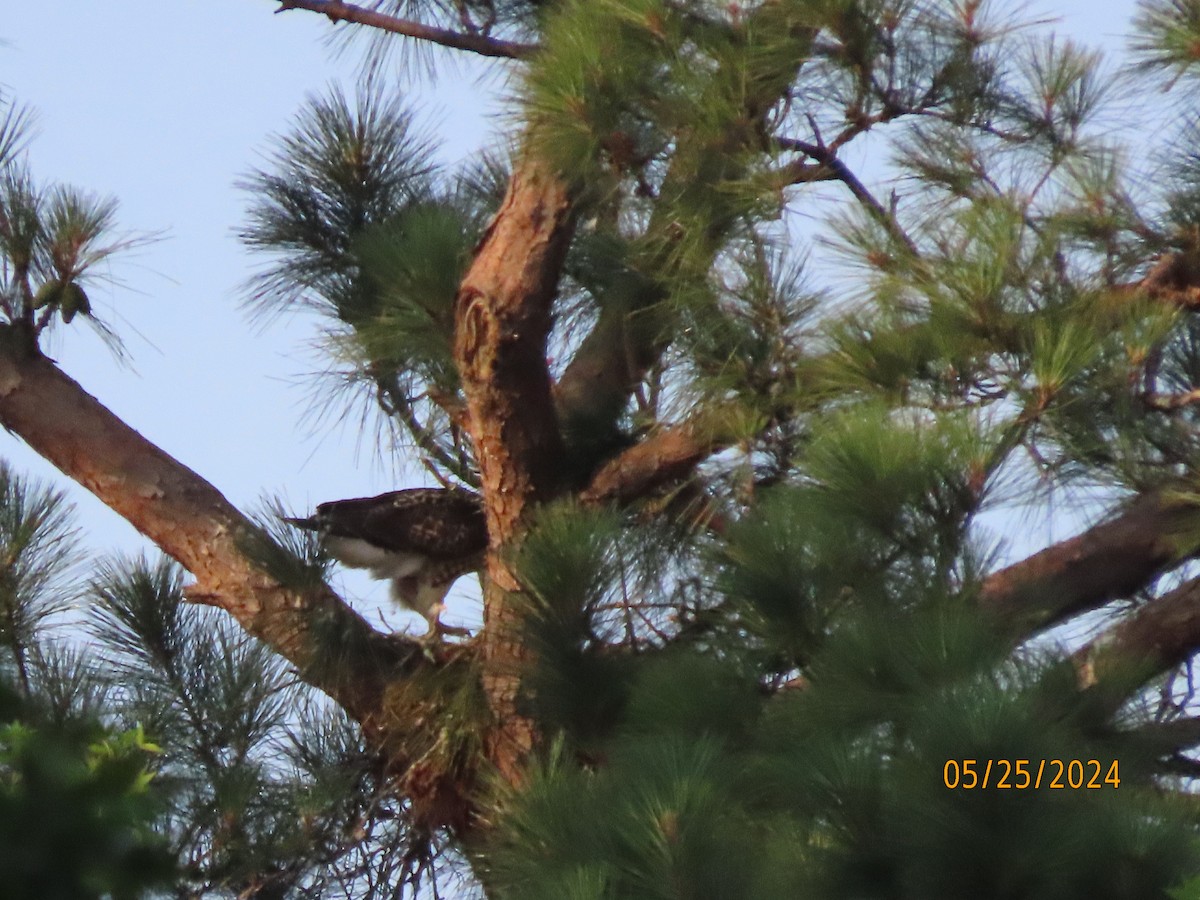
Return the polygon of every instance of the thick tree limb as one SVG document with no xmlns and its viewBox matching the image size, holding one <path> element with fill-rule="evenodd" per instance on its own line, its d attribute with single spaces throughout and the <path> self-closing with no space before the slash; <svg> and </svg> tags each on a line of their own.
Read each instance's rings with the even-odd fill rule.
<svg viewBox="0 0 1200 900">
<path fill-rule="evenodd" d="M 308 681 L 326 692 L 371 732 L 387 678 L 396 674 L 406 661 L 416 664 L 421 660 L 417 645 L 381 636 L 324 585 L 300 591 L 280 583 L 248 559 L 243 540 L 257 530 L 216 488 L 133 430 L 39 352 L 20 326 L 0 326 L 0 422 L 63 472 L 96 496 L 197 577 L 192 593 L 232 614 L 244 629 L 293 662 Z"/>
<path fill-rule="evenodd" d="M 658 431 L 606 462 L 593 476 L 589 484 L 579 495 L 583 503 L 629 503 L 661 486 L 687 477 L 698 464 L 736 439 L 737 433 L 726 426 L 719 413 L 702 413 L 680 424 Z"/>
<path fill-rule="evenodd" d="M 341 21 L 364 25 L 388 32 L 421 40 L 458 50 L 464 50 L 488 57 L 519 59 L 530 55 L 537 50 L 536 45 L 501 40 L 484 35 L 459 32 L 389 15 L 337 0 L 279 0 L 278 12 L 300 9 L 323 14 L 335 23 Z"/>
<path fill-rule="evenodd" d="M 1161 747 L 1163 753 L 1185 750 L 1200 745 L 1200 718 L 1186 717 L 1162 722 L 1151 723 L 1138 728 L 1136 732 L 1140 738 L 1153 745 Z"/>
<path fill-rule="evenodd" d="M 528 159 L 512 175 L 504 202 L 478 244 L 475 258 L 461 283 L 455 305 L 455 356 L 467 402 L 467 423 L 476 447 L 489 514 L 489 532 L 494 546 L 501 546 L 520 530 L 520 520 L 528 503 L 549 498 L 559 489 L 564 450 L 553 403 L 546 354 L 552 306 L 563 261 L 573 230 L 572 200 L 562 180 Z"/>
<path fill-rule="evenodd" d="M 519 639 L 519 617 L 511 596 L 520 586 L 505 562 L 504 548 L 522 532 L 526 513 L 533 504 L 551 498 L 561 487 L 565 451 L 552 397 L 546 354 L 552 306 L 574 222 L 570 193 L 562 181 L 528 157 L 515 168 L 503 203 L 479 243 L 474 260 L 460 286 L 455 308 L 455 356 L 467 402 L 467 425 L 474 442 L 486 505 L 490 540 L 482 646 L 483 681 L 498 728 L 490 738 L 490 756 L 505 778 L 515 782 L 522 777 L 524 758 L 535 742 L 532 723 L 517 713 L 516 701 L 527 653 Z"/>
<path fill-rule="evenodd" d="M 1183 662 L 1200 647 L 1200 578 L 1190 580 L 1145 605 L 1075 653 L 1072 658 L 1084 687 L 1099 685 L 1108 680 L 1115 681 L 1119 700 L 1125 697 L 1121 688 L 1134 689 L 1156 674 L 1170 670 Z"/>
<path fill-rule="evenodd" d="M 1196 521 L 1196 508 L 1152 494 L 1141 497 L 1117 516 L 989 576 L 984 582 L 979 603 L 984 609 L 1015 625 L 1032 630 L 1050 625 L 1114 599 L 1129 596 L 1183 560 L 1177 536 Z"/>
<path fill-rule="evenodd" d="M 663 288 L 647 279 L 633 305 L 628 307 L 617 303 L 606 305 L 600 312 L 597 320 L 576 351 L 555 388 L 555 397 L 560 416 L 569 433 L 601 435 L 614 426 L 636 386 L 660 357 L 669 342 L 665 339 L 661 319 L 655 312 L 655 306 L 665 298 Z"/>
</svg>

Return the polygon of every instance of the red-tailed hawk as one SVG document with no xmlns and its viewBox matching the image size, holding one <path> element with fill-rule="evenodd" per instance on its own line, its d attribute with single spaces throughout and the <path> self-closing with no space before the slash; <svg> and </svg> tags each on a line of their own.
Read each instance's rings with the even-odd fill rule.
<svg viewBox="0 0 1200 900">
<path fill-rule="evenodd" d="M 348 567 L 368 569 L 374 578 L 391 581 L 391 595 L 398 604 L 421 614 L 429 624 L 429 636 L 463 632 L 440 623 L 444 597 L 455 580 L 462 575 L 482 568 L 488 540 L 484 511 L 479 497 L 463 490 L 420 488 L 394 491 L 371 497 L 322 502 L 311 517 L 284 519 L 295 526 L 319 532 L 326 552 Z"/>
</svg>

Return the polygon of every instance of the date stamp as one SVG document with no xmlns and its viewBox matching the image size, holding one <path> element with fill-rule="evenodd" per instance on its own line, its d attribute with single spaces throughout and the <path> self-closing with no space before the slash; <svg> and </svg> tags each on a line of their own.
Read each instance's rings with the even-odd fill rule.
<svg viewBox="0 0 1200 900">
<path fill-rule="evenodd" d="M 1050 789 L 1095 790 L 1106 788 L 1118 789 L 1120 782 L 1118 760 L 1076 759 L 964 759 L 948 759 L 943 768 L 943 782 L 946 789 L 979 790 L 993 789 L 1000 790 Z"/>
</svg>

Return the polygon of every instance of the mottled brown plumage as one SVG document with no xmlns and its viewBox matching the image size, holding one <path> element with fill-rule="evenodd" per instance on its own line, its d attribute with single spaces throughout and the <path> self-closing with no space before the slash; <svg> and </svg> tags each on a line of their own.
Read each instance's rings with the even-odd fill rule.
<svg viewBox="0 0 1200 900">
<path fill-rule="evenodd" d="M 391 580 L 393 598 L 401 605 L 419 612 L 430 623 L 431 635 L 447 631 L 438 621 L 444 596 L 457 577 L 482 567 L 488 539 L 483 509 L 479 497 L 466 491 L 431 488 L 392 491 L 373 497 L 349 499 L 320 503 L 312 517 L 285 520 L 294 525 L 319 532 L 328 553 L 347 566 L 368 569 L 375 578 Z"/>
</svg>

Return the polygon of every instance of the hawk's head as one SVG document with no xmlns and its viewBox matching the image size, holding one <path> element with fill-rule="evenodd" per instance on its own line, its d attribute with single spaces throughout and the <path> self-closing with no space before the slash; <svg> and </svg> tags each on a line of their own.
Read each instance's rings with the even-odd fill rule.
<svg viewBox="0 0 1200 900">
<path fill-rule="evenodd" d="M 333 558 L 350 567 L 367 569 L 375 578 L 391 581 L 391 594 L 400 605 L 418 612 L 429 622 L 431 635 L 447 630 L 439 621 L 445 595 L 458 576 L 481 569 L 488 541 L 484 512 L 479 496 L 456 489 L 420 488 L 389 492 L 373 497 L 332 501 L 319 504 L 314 515 L 307 518 L 289 518 L 284 521 L 320 533 L 324 547 Z"/>
</svg>

